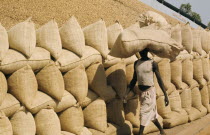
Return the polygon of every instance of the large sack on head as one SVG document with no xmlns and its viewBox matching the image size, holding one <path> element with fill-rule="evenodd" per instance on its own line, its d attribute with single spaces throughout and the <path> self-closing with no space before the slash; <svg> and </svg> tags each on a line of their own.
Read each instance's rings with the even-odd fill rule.
<svg viewBox="0 0 210 135">
<path fill-rule="evenodd" d="M 35 135 L 36 131 L 36 127 L 34 119 L 31 113 L 27 111 L 26 111 L 24 107 L 23 107 L 13 115 L 10 120 L 12 126 L 13 132 L 13 134 L 18 135 Z"/>
<path fill-rule="evenodd" d="M 30 66 L 26 66 L 22 68 L 13 73 L 8 79 L 8 86 L 9 92 L 17 98 L 23 105 L 27 106 L 27 107 L 31 105 L 35 97 L 36 93 L 38 89 L 38 86 L 37 81 L 35 75 Z"/>
<path fill-rule="evenodd" d="M 106 101 L 109 101 L 114 98 L 116 93 L 111 88 L 107 87 L 107 83 L 106 76 L 104 68 L 102 64 L 98 63 L 99 64 L 94 64 L 89 67 L 86 69 L 86 73 L 88 78 L 88 82 L 89 88 L 95 92 L 102 98 Z"/>
<path fill-rule="evenodd" d="M 11 49 L 14 49 L 22 53 L 29 58 L 32 54 L 36 46 L 36 35 L 34 23 L 30 20 L 32 19 L 30 17 L 29 19 L 14 26 L 8 31 L 9 45 Z"/>
<path fill-rule="evenodd" d="M 122 25 L 118 22 L 114 23 L 116 24 L 111 25 L 108 27 L 107 28 L 108 43 L 109 50 L 110 49 L 111 49 L 117 39 L 117 38 L 119 35 L 123 30 L 123 29 Z"/>
<path fill-rule="evenodd" d="M 38 87 L 40 91 L 42 91 L 47 94 L 59 101 L 60 101 L 63 95 L 64 91 L 64 82 L 63 77 L 61 73 L 57 67 L 53 64 L 48 64 L 50 65 L 45 66 L 41 71 L 36 74 L 36 78 L 38 83 Z"/>
<path fill-rule="evenodd" d="M 171 34 L 171 36 L 177 43 L 182 44 L 182 37 L 181 32 L 181 28 L 180 24 L 175 25 L 177 26 L 172 27 Z"/>
<path fill-rule="evenodd" d="M 210 35 L 209 31 L 203 30 L 201 32 L 201 41 L 202 49 L 208 54 L 210 50 L 210 45 L 209 47 L 210 43 Z"/>
<path fill-rule="evenodd" d="M 80 104 L 82 108 L 86 107 L 92 102 L 98 98 L 98 95 L 93 92 L 92 90 L 88 89 L 88 93 L 87 96 Z"/>
<path fill-rule="evenodd" d="M 65 49 L 62 49 L 62 51 L 60 57 L 57 59 L 56 64 L 59 68 L 61 72 L 67 72 L 72 69 L 81 64 L 81 59 L 74 53 Z"/>
<path fill-rule="evenodd" d="M 63 97 L 62 97 L 61 101 L 57 101 L 55 100 L 56 103 L 55 112 L 57 112 L 57 113 L 65 110 L 70 107 L 74 105 L 76 105 L 77 102 L 73 95 L 69 93 L 69 92 L 65 90 L 64 93 Z"/>
<path fill-rule="evenodd" d="M 85 68 L 86 68 L 93 64 L 98 63 L 102 63 L 102 57 L 100 53 L 95 49 L 94 48 L 89 46 L 85 46 L 85 50 L 84 50 L 82 58 L 81 56 L 81 61 Z"/>
<path fill-rule="evenodd" d="M 108 53 L 108 46 L 107 29 L 105 23 L 103 20 L 100 20 L 96 22 L 87 26 L 84 28 L 83 29 L 84 34 L 85 38 L 85 41 L 86 45 L 90 46 L 94 48 L 99 51 L 104 58 L 106 58 L 106 57 Z"/>
<path fill-rule="evenodd" d="M 5 97 L 0 107 L 0 111 L 3 111 L 7 117 L 9 117 L 13 115 L 20 107 L 20 102 L 12 95 L 8 93 L 5 95 Z"/>
<path fill-rule="evenodd" d="M 109 103 L 107 105 L 107 118 L 108 122 L 110 122 L 118 125 L 121 126 L 123 125 L 125 121 L 125 117 L 123 104 L 122 100 L 118 99 L 115 99 L 113 100 Z"/>
<path fill-rule="evenodd" d="M 68 50 L 73 52 L 79 56 L 81 57 L 83 55 L 83 51 L 85 46 L 85 40 L 83 32 L 77 20 L 73 15 L 67 22 L 63 24 L 61 28 L 59 30 L 61 38 L 62 43 L 62 47 L 67 49 Z"/>
<path fill-rule="evenodd" d="M 152 52 L 160 57 L 174 58 L 178 55 L 182 48 L 182 46 L 180 45 L 168 35 L 165 31 L 160 30 L 142 29 L 139 28 L 135 29 L 126 29 L 119 35 L 117 40 L 114 45 L 109 54 L 115 57 L 119 57 L 124 58 L 129 57 L 147 48 Z"/>
<path fill-rule="evenodd" d="M 1 105 L 4 100 L 7 93 L 8 88 L 7 83 L 7 81 L 5 76 L 1 71 L 0 74 L 0 107 Z"/>
<path fill-rule="evenodd" d="M 184 48 L 189 52 L 187 53 L 191 53 L 193 48 L 193 37 L 191 27 L 188 22 L 187 25 L 186 23 L 183 27 L 182 25 L 182 32 L 181 30 L 182 38 L 182 44 Z"/>
<path fill-rule="evenodd" d="M 207 85 L 203 87 L 200 91 L 202 104 L 207 110 L 209 114 L 210 111 L 209 99 L 208 86 Z"/>
<path fill-rule="evenodd" d="M 104 101 L 105 100 L 103 100 L 99 98 L 100 99 L 98 99 L 94 101 L 86 107 L 83 111 L 84 116 L 85 126 L 91 128 L 98 130 L 102 132 L 105 132 L 107 127 L 107 118 L 106 105 Z"/>
<path fill-rule="evenodd" d="M 1 60 L 5 57 L 7 50 L 8 52 L 9 46 L 8 35 L 6 30 L 0 23 L 0 61 L 3 61 Z"/>
<path fill-rule="evenodd" d="M 111 85 L 114 89 L 119 97 L 122 99 L 126 93 L 127 88 L 126 73 L 126 69 L 125 69 L 126 67 L 124 62 L 120 62 L 122 63 L 119 63 L 111 67 L 106 70 L 107 81 L 108 85 Z"/>
<path fill-rule="evenodd" d="M 55 58 L 56 60 L 60 57 L 62 49 L 61 39 L 60 38 L 58 26 L 55 20 L 54 19 L 41 26 L 36 32 L 37 42 L 37 46 L 44 48 L 50 52 L 54 59 Z"/>
<path fill-rule="evenodd" d="M 139 98 L 135 98 L 135 99 L 128 100 L 124 108 L 125 112 L 125 119 L 129 121 L 130 121 L 134 128 L 135 127 L 139 127 L 140 125 L 140 115 L 139 117 L 140 113 L 140 105 Z"/>
<path fill-rule="evenodd" d="M 43 109 L 41 110 L 36 114 L 34 118 L 35 118 L 36 128 L 36 134 L 39 135 L 60 135 L 61 133 L 61 127 L 59 119 L 57 115 L 53 110 L 54 109 Z"/>
<path fill-rule="evenodd" d="M 8 118 L 8 116 L 7 118 L 3 112 L 0 112 L 0 134 L 3 135 L 13 135 L 12 125 L 11 124 Z"/>
<path fill-rule="evenodd" d="M 194 29 L 193 31 L 192 29 L 193 41 L 193 51 L 194 51 L 200 54 L 201 55 L 202 55 L 202 51 L 201 38 L 201 30 L 199 29 Z"/>
<path fill-rule="evenodd" d="M 36 114 L 38 112 L 42 109 L 45 109 L 49 107 L 55 108 L 56 107 L 56 103 L 55 102 L 51 97 L 44 93 L 40 91 L 37 91 L 36 95 L 31 105 L 26 108 L 33 114 Z"/>
<path fill-rule="evenodd" d="M 84 100 L 87 95 L 88 91 L 88 81 L 87 76 L 85 71 L 85 67 L 82 65 L 80 65 L 75 68 L 67 72 L 63 77 L 64 79 L 65 89 L 71 93 L 76 99 L 80 104 L 83 100 Z"/>
<path fill-rule="evenodd" d="M 61 122 L 61 128 L 62 130 L 70 132 L 75 134 L 80 135 L 84 126 L 84 118 L 83 113 L 81 107 L 71 107 L 67 109 L 59 114 L 60 124 Z"/>
</svg>

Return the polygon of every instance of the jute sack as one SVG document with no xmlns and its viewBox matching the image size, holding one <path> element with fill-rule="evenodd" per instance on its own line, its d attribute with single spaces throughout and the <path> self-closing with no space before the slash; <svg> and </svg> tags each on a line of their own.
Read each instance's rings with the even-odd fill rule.
<svg viewBox="0 0 210 135">
<path fill-rule="evenodd" d="M 174 127 L 178 125 L 182 125 L 183 124 L 188 123 L 188 115 L 183 115 L 176 112 L 174 112 L 172 116 L 171 114 L 171 118 L 167 119 L 163 119 L 163 127 L 166 128 L 170 128 Z"/>
<path fill-rule="evenodd" d="M 182 44 L 182 39 L 181 28 L 180 24 L 175 25 L 177 26 L 172 27 L 171 34 L 171 36 L 177 43 Z"/>
<path fill-rule="evenodd" d="M 130 122 L 133 126 L 134 127 L 139 127 L 140 125 L 140 119 L 139 114 L 140 116 L 140 104 L 138 96 L 137 98 L 132 99 L 127 101 L 127 102 L 124 108 L 125 112 L 125 119 L 129 121 L 130 121 Z"/>
<path fill-rule="evenodd" d="M 111 25 L 108 27 L 107 28 L 107 33 L 108 41 L 108 45 L 109 49 L 111 49 L 117 39 L 117 38 L 119 35 L 123 30 L 123 29 L 122 25 L 118 22 L 114 23 L 116 24 Z"/>
<path fill-rule="evenodd" d="M 122 59 L 121 58 L 117 58 L 110 55 L 109 56 L 108 54 L 106 59 L 102 59 L 104 60 L 102 61 L 104 66 L 104 68 L 108 68 L 122 61 Z"/>
<path fill-rule="evenodd" d="M 41 110 L 36 114 L 34 118 L 35 118 L 36 128 L 36 134 L 39 135 L 60 135 L 61 133 L 61 127 L 59 119 L 57 115 L 54 111 L 53 109 L 43 109 Z"/>
<path fill-rule="evenodd" d="M 7 83 L 7 81 L 5 76 L 1 71 L 0 74 L 0 107 L 1 105 L 4 100 L 7 93 L 8 88 Z"/>
<path fill-rule="evenodd" d="M 73 107 L 75 106 L 71 107 L 60 113 L 59 116 L 60 121 L 61 125 L 61 129 L 65 131 L 67 131 L 75 134 L 80 135 L 84 126 L 84 118 L 83 113 L 81 107 Z"/>
<path fill-rule="evenodd" d="M 7 118 L 3 112 L 0 112 L 0 134 L 3 135 L 13 135 L 12 125 L 11 124 L 8 118 L 8 116 Z"/>
<path fill-rule="evenodd" d="M 84 34 L 85 38 L 85 41 L 86 45 L 90 46 L 94 48 L 99 51 L 104 58 L 106 58 L 108 53 L 108 45 L 107 30 L 105 22 L 102 20 L 100 20 L 96 22 L 87 26 L 84 28 L 83 29 Z"/>
<path fill-rule="evenodd" d="M 210 49 L 209 45 L 210 43 L 210 35 L 209 31 L 203 30 L 201 32 L 201 41 L 202 49 L 207 53 L 209 53 Z"/>
<path fill-rule="evenodd" d="M 27 63 L 30 67 L 31 65 L 32 70 L 35 72 L 39 71 L 41 69 L 46 66 L 46 65 L 50 63 L 51 59 L 49 51 L 45 50 L 45 49 L 40 47 L 36 47 L 33 52 L 30 58 L 28 60 L 27 58 Z"/>
<path fill-rule="evenodd" d="M 122 100 L 118 99 L 115 99 L 113 100 L 109 103 L 107 105 L 107 118 L 108 122 L 110 122 L 118 125 L 121 126 L 123 125 L 125 121 L 125 117 L 123 104 Z"/>
<path fill-rule="evenodd" d="M 85 46 L 85 40 L 83 32 L 80 25 L 79 24 L 77 20 L 73 15 L 67 22 L 62 25 L 62 26 L 59 30 L 60 35 L 62 43 L 62 47 L 65 48 L 70 51 L 74 52 L 76 54 L 81 57 L 83 55 L 83 51 Z"/>
<path fill-rule="evenodd" d="M 11 117 L 10 121 L 12 126 L 13 132 L 13 134 L 18 135 L 35 135 L 36 133 L 36 127 L 34 119 L 31 113 L 27 111 L 26 111 L 24 107 L 22 107 Z"/>
<path fill-rule="evenodd" d="M 9 45 L 11 49 L 14 49 L 22 53 L 29 58 L 32 54 L 36 46 L 36 35 L 34 23 L 31 20 L 31 18 L 29 18 L 23 22 L 20 23 L 14 26 L 8 31 Z"/>
<path fill-rule="evenodd" d="M 205 86 L 200 90 L 201 98 L 202 105 L 207 109 L 208 113 L 210 112 L 209 98 L 208 87 L 207 85 Z"/>
<path fill-rule="evenodd" d="M 81 64 L 81 59 L 74 53 L 65 49 L 62 49 L 61 55 L 60 56 L 55 63 L 56 65 L 57 66 L 58 66 L 61 72 L 67 72 L 72 69 Z"/>
<path fill-rule="evenodd" d="M 108 90 L 106 76 L 104 68 L 102 64 L 98 63 L 99 64 L 94 64 L 90 66 L 86 69 L 86 73 L 88 78 L 88 84 L 89 88 L 95 92 L 97 94 L 103 99 L 106 101 L 108 101 L 114 98 L 116 93 L 111 89 Z"/>
<path fill-rule="evenodd" d="M 42 91 L 47 94 L 59 101 L 60 101 L 63 95 L 64 91 L 64 82 L 63 77 L 61 73 L 57 67 L 52 63 L 53 64 L 49 64 L 42 69 L 41 71 L 36 74 L 36 78 L 38 83 L 38 87 L 40 91 Z"/>
<path fill-rule="evenodd" d="M 107 128 L 107 118 L 106 105 L 104 101 L 105 100 L 103 100 L 99 98 L 98 99 L 89 104 L 83 111 L 85 124 L 86 127 L 98 130 L 98 131 L 105 132 Z"/>
<path fill-rule="evenodd" d="M 136 61 L 138 60 L 136 56 L 137 55 L 133 55 L 130 57 L 121 59 L 125 62 L 126 65 L 132 64 Z"/>
<path fill-rule="evenodd" d="M 62 45 L 60 37 L 59 32 L 58 26 L 55 20 L 53 19 L 42 26 L 37 30 L 36 31 L 37 42 L 37 46 L 40 47 L 44 48 L 49 51 L 55 60 L 56 60 L 60 57 L 62 50 Z"/>
<path fill-rule="evenodd" d="M 82 108 L 86 107 L 92 102 L 98 98 L 98 95 L 93 92 L 92 90 L 88 89 L 88 93 L 86 98 L 85 96 L 85 98 L 80 104 Z"/>
<path fill-rule="evenodd" d="M 193 48 L 193 37 L 191 27 L 188 22 L 187 24 L 183 25 L 182 28 L 181 32 L 182 38 L 182 44 L 184 48 L 189 52 L 187 53 L 191 53 Z"/>
<path fill-rule="evenodd" d="M 126 73 L 126 66 L 124 62 L 120 62 L 122 63 L 119 63 L 111 67 L 106 70 L 107 81 L 108 85 L 112 86 L 113 88 L 116 92 L 118 96 L 122 99 L 126 93 L 127 88 Z"/>
<path fill-rule="evenodd" d="M 31 105 L 26 108 L 33 114 L 35 114 L 39 112 L 40 110 L 45 109 L 49 107 L 56 108 L 56 104 L 55 102 L 51 97 L 44 93 L 40 91 L 37 91 L 36 95 Z"/>
<path fill-rule="evenodd" d="M 202 51 L 201 38 L 201 30 L 199 29 L 194 29 L 193 31 L 192 29 L 193 41 L 193 51 L 194 51 L 200 54 L 201 55 L 202 55 Z"/>
<path fill-rule="evenodd" d="M 8 52 L 9 46 L 8 35 L 6 30 L 0 23 L 0 61 L 3 61 L 1 60 L 5 57 L 7 50 Z"/>
<path fill-rule="evenodd" d="M 69 92 L 65 90 L 64 93 L 63 97 L 62 98 L 60 102 L 59 100 L 59 102 L 55 100 L 56 103 L 55 112 L 57 112 L 57 113 L 65 110 L 68 109 L 68 108 L 73 106 L 76 105 L 77 102 L 73 95 L 69 93 Z"/>
<path fill-rule="evenodd" d="M 142 29 L 139 28 L 135 29 L 125 29 L 119 36 L 109 54 L 115 57 L 126 58 L 131 56 L 138 52 L 142 51 L 143 49 L 147 48 L 152 52 L 160 57 L 174 58 L 178 55 L 182 48 L 182 46 L 180 45 L 168 35 L 165 31 L 160 30 Z"/>
<path fill-rule="evenodd" d="M 20 104 L 18 100 L 12 95 L 8 93 L 5 95 L 5 97 L 0 107 L 0 111 L 4 112 L 7 117 L 9 117 L 13 115 L 20 107 Z"/>
<path fill-rule="evenodd" d="M 105 133 L 94 129 L 88 128 L 88 129 L 92 134 L 93 135 L 107 135 Z"/>
<path fill-rule="evenodd" d="M 82 56 L 81 61 L 85 68 L 86 68 L 93 64 L 98 63 L 102 63 L 102 57 L 100 53 L 95 49 L 94 48 L 89 46 L 85 46 L 85 49 L 83 53 L 83 58 Z"/>
<path fill-rule="evenodd" d="M 126 76 L 127 84 L 128 86 L 133 78 L 134 70 L 134 64 L 130 64 L 126 66 Z"/>
<path fill-rule="evenodd" d="M 209 61 L 209 56 L 204 57 L 201 58 L 202 60 L 203 75 L 204 79 L 208 82 L 210 81 L 210 72 L 209 68 L 210 70 Z"/>
<path fill-rule="evenodd" d="M 85 67 L 82 65 L 80 65 L 75 68 L 67 72 L 63 77 L 64 79 L 65 89 L 73 95 L 80 104 L 84 100 L 87 95 L 88 91 L 88 81 L 87 76 L 85 71 Z"/>
<path fill-rule="evenodd" d="M 8 86 L 9 92 L 17 98 L 21 103 L 27 107 L 31 105 L 34 99 L 38 89 L 38 86 L 37 81 L 35 75 L 30 66 L 26 66 L 20 69 L 15 72 L 9 77 L 7 81 L 8 81 Z"/>
</svg>

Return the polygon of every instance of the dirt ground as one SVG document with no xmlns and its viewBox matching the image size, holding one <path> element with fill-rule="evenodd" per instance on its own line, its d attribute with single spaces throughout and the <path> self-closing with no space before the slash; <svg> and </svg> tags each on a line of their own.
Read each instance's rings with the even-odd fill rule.
<svg viewBox="0 0 210 135">
<path fill-rule="evenodd" d="M 125 28 L 135 23 L 138 18 L 139 14 L 140 14 L 146 11 L 151 10 L 155 11 L 161 14 L 166 18 L 169 23 L 173 24 L 177 24 L 178 20 L 174 19 L 167 15 L 158 11 L 157 11 L 141 2 L 138 0 L 0 0 L 0 21 L 3 26 L 8 29 L 12 26 L 20 22 L 25 20 L 32 15 L 32 19 L 35 23 L 37 28 L 50 20 L 50 19 L 55 18 L 60 27 L 65 21 L 67 21 L 70 16 L 75 15 L 78 20 L 81 26 L 83 27 L 97 21 L 102 17 L 105 21 L 107 26 L 113 24 L 117 20 L 122 24 L 124 28 Z"/>
</svg>

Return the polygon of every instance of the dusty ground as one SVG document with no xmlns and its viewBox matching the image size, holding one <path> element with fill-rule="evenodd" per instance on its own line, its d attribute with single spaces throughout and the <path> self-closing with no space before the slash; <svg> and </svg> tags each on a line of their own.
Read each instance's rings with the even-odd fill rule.
<svg viewBox="0 0 210 135">
<path fill-rule="evenodd" d="M 36 26 L 42 25 L 50 20 L 50 19 L 55 18 L 59 25 L 62 25 L 70 16 L 74 15 L 77 17 L 80 24 L 83 27 L 96 21 L 103 17 L 107 25 L 113 24 L 117 20 L 124 26 L 122 27 L 127 27 L 136 22 L 138 18 L 139 14 L 149 10 L 156 11 L 138 0 L 0 0 L 0 21 L 2 25 L 8 29 L 12 26 L 26 19 L 31 16 L 33 17 L 32 19 L 36 24 Z M 162 13 L 161 14 L 171 23 L 175 25 L 178 21 Z"/>
</svg>

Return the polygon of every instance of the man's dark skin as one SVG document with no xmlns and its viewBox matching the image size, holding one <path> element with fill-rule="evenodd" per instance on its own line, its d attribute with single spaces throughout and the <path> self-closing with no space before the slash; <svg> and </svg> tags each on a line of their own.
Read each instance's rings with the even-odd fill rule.
<svg viewBox="0 0 210 135">
<path fill-rule="evenodd" d="M 154 72 L 156 76 L 161 89 L 162 89 L 163 92 L 165 97 L 165 105 L 168 106 L 169 102 L 168 97 L 166 93 L 166 92 L 162 79 L 161 79 L 157 63 L 155 62 L 153 62 L 153 72 Z M 134 63 L 134 71 L 133 78 L 130 83 L 129 88 L 131 90 L 135 93 L 133 89 L 137 81 L 137 77 L 135 69 L 135 66 L 138 60 Z M 141 57 L 141 59 L 139 60 L 144 61 L 151 60 L 148 56 L 148 49 L 144 49 L 143 51 L 139 52 L 139 53 Z M 153 122 L 160 131 L 160 134 L 162 135 L 166 135 L 162 127 L 156 118 Z M 151 87 L 151 86 L 140 85 L 138 86 L 141 91 L 144 91 Z M 141 125 L 140 124 L 140 128 L 139 135 L 143 135 L 143 132 L 145 127 Z"/>
</svg>

